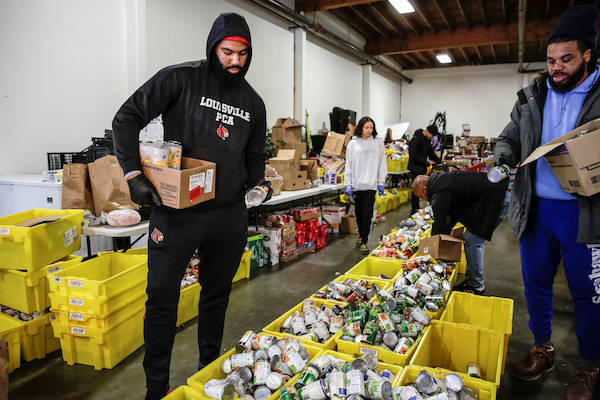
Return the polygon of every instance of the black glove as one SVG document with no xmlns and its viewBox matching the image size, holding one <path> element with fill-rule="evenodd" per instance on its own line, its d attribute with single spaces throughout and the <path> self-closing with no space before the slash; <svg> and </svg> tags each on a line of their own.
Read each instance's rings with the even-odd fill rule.
<svg viewBox="0 0 600 400">
<path fill-rule="evenodd" d="M 143 206 L 161 206 L 162 204 L 160 197 L 155 187 L 145 175 L 141 174 L 131 179 L 127 180 L 129 187 L 132 201 Z"/>
<path fill-rule="evenodd" d="M 271 187 L 272 182 L 264 179 L 259 182 L 261 183 L 257 184 L 267 188 L 268 190 L 265 200 L 263 202 L 270 200 L 273 194 L 273 190 Z"/>
<path fill-rule="evenodd" d="M 503 165 L 508 165 L 508 163 L 502 156 L 498 156 L 500 157 L 495 158 L 493 163 L 493 167 L 495 167 Z"/>
</svg>

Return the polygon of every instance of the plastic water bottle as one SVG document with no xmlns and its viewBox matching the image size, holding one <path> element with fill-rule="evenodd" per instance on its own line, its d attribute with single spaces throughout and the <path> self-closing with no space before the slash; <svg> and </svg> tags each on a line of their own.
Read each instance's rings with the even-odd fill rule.
<svg viewBox="0 0 600 400">
<path fill-rule="evenodd" d="M 246 203 L 248 207 L 254 207 L 258 206 L 263 203 L 268 193 L 267 189 L 263 186 L 257 185 L 250 190 L 246 195 Z"/>
<path fill-rule="evenodd" d="M 490 169 L 487 175 L 488 180 L 493 183 L 497 183 L 509 176 L 510 170 L 509 166 L 505 164 L 502 165 L 498 166 L 497 166 Z"/>
</svg>

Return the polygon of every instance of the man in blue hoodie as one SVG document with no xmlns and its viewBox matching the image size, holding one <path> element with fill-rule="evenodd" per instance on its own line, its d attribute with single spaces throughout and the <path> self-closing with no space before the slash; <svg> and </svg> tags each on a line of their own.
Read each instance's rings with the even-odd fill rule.
<svg viewBox="0 0 600 400">
<path fill-rule="evenodd" d="M 232 282 L 247 241 L 248 218 L 243 195 L 264 177 L 266 122 L 266 111 L 262 99 L 244 78 L 250 64 L 252 53 L 250 30 L 244 18 L 236 13 L 224 13 L 215 20 L 207 41 L 207 59 L 167 67 L 160 71 L 133 94 L 118 111 L 113 122 L 115 150 L 130 188 L 132 201 L 154 207 L 149 225 L 147 307 L 144 324 L 145 354 L 143 363 L 147 382 L 146 400 L 160 399 L 168 392 L 170 359 L 175 333 L 181 280 L 189 260 L 197 247 L 200 256 L 199 279 L 202 289 L 200 296 L 198 322 L 199 370 L 219 356 L 225 317 Z M 183 145 L 183 156 L 216 162 L 216 198 L 190 208 L 178 210 L 162 206 L 157 190 L 142 172 L 138 140 L 140 130 L 161 113 L 163 118 L 165 140 L 175 140 Z"/>
</svg>

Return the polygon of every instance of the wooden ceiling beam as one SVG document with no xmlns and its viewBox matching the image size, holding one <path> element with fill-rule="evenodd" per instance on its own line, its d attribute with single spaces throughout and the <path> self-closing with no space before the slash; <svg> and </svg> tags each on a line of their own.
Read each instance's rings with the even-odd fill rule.
<svg viewBox="0 0 600 400">
<path fill-rule="evenodd" d="M 431 32 L 435 33 L 436 31 L 433 27 L 432 25 L 425 14 L 421 11 L 421 7 L 413 0 L 412 4 L 415 9 L 416 12 L 424 22 Z"/>
<path fill-rule="evenodd" d="M 389 37 L 388 33 L 384 32 L 380 29 L 376 23 L 377 20 L 370 15 L 366 10 L 361 10 L 359 11 L 352 7 L 347 9 L 360 20 L 365 24 L 369 26 L 376 32 L 381 36 L 387 40 Z"/>
<path fill-rule="evenodd" d="M 506 8 L 506 0 L 502 0 L 502 10 L 504 25 L 506 26 L 508 23 Z"/>
<path fill-rule="evenodd" d="M 480 51 L 478 46 L 475 46 L 475 50 L 478 56 L 480 62 L 483 63 L 483 58 Z"/>
<path fill-rule="evenodd" d="M 495 50 L 493 43 L 492 45 L 490 45 L 491 50 L 494 61 L 495 62 L 497 62 L 497 58 Z"/>
<path fill-rule="evenodd" d="M 377 15 L 378 19 L 379 20 L 383 21 L 384 25 L 390 30 L 388 31 L 394 32 L 397 34 L 399 33 L 397 29 L 388 19 L 385 14 L 380 11 L 378 7 L 378 4 L 372 4 L 370 7 L 373 12 Z"/>
<path fill-rule="evenodd" d="M 421 35 L 414 35 L 410 34 L 403 38 L 398 37 L 384 40 L 367 40 L 365 51 L 374 55 L 384 55 L 429 50 L 435 50 L 449 48 L 455 48 L 463 46 L 477 46 L 510 43 L 516 42 L 518 38 L 518 24 L 514 23 L 504 27 L 500 25 L 487 28 L 481 27 L 475 27 L 470 30 L 463 28 L 457 29 L 453 32 L 442 31 L 435 34 L 426 32 Z M 537 21 L 530 21 L 525 24 L 526 40 L 544 40 L 548 37 L 556 23 L 557 18 L 542 24 Z"/>
<path fill-rule="evenodd" d="M 349 7 L 358 5 L 362 5 L 379 1 L 385 1 L 383 0 L 296 0 L 295 5 L 296 11 L 304 11 L 311 12 L 309 11 L 329 10 L 338 8 Z"/>
<path fill-rule="evenodd" d="M 484 25 L 487 29 L 489 27 L 489 23 L 485 14 L 485 11 L 483 5 L 482 0 L 479 0 L 479 7 L 481 12 L 483 23 L 484 21 Z"/>
<path fill-rule="evenodd" d="M 459 47 L 459 49 L 465 59 L 468 64 L 469 62 L 469 58 L 465 51 L 463 47 Z"/>
<path fill-rule="evenodd" d="M 437 0 L 432 0 L 438 11 L 442 17 L 446 25 L 450 31 L 451 33 L 453 30 L 453 29 L 449 22 L 447 17 L 445 13 L 442 9 Z"/>
<path fill-rule="evenodd" d="M 461 0 L 456 0 L 457 2 L 458 7 L 461 14 L 465 23 L 467 30 L 470 30 L 471 28 L 470 24 L 466 16 L 463 5 L 462 6 Z"/>
</svg>

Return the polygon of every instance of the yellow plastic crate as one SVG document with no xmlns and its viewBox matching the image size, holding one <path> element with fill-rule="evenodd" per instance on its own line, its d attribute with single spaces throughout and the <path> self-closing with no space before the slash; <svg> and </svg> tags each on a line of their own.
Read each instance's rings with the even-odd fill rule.
<svg viewBox="0 0 600 400">
<path fill-rule="evenodd" d="M 42 268 L 80 249 L 81 245 L 81 228 L 84 210 L 57 210 L 35 209 L 0 218 L 0 269 L 17 269 L 32 272 Z M 16 225 L 31 218 L 53 216 L 66 215 L 56 221 L 43 223 L 30 227 L 20 227 Z"/>
<path fill-rule="evenodd" d="M 453 292 L 448 301 L 444 312 L 440 318 L 441 321 L 453 323 L 463 324 L 500 331 L 505 335 L 505 339 L 503 354 L 503 362 L 502 371 L 506 362 L 507 349 L 512 330 L 514 303 L 514 299 L 485 296 L 480 296 L 472 294 L 459 292 Z"/>
<path fill-rule="evenodd" d="M 402 273 L 402 265 L 400 259 L 391 259 L 369 256 L 364 258 L 353 267 L 346 271 L 344 275 L 349 275 L 369 279 L 375 278 L 387 280 L 394 282 L 398 275 Z M 380 278 L 382 274 L 390 279 Z"/>
<path fill-rule="evenodd" d="M 469 377 L 466 373 L 468 364 L 475 363 L 481 368 L 482 380 L 489 382 L 498 387 L 500 383 L 503 361 L 502 353 L 504 348 L 505 336 L 501 332 L 482 328 L 439 321 L 433 321 L 424 335 L 410 363 L 418 366 L 438 369 L 444 373 L 455 372 L 463 377 Z"/>
<path fill-rule="evenodd" d="M 194 389 L 201 394 L 201 399 L 206 400 L 211 399 L 204 395 L 204 384 L 211 379 L 224 379 L 226 375 L 221 368 L 222 362 L 227 358 L 236 353 L 235 348 L 233 348 L 192 376 L 187 379 L 187 385 Z M 322 349 L 309 345 L 303 344 L 310 356 L 311 361 L 317 357 L 322 353 Z M 275 391 L 267 400 L 274 400 L 279 398 L 279 391 Z M 297 378 L 300 374 L 296 374 L 296 376 L 289 380 L 284 386 L 290 385 L 294 382 L 293 378 Z M 262 331 L 265 333 L 276 337 L 280 339 L 283 337 L 281 334 L 275 335 L 271 333 Z"/>
<path fill-rule="evenodd" d="M 365 343 L 357 343 L 343 340 L 339 337 L 336 338 L 336 343 L 337 351 L 343 353 L 350 355 L 354 357 L 359 357 L 368 354 L 374 354 L 381 362 L 403 366 L 408 365 L 424 335 L 429 328 L 427 325 L 416 340 L 412 347 L 408 350 L 406 354 L 399 354 L 379 346 L 370 345 Z"/>
<path fill-rule="evenodd" d="M 147 257 L 140 255 L 128 255 L 127 253 L 113 252 L 103 254 L 63 271 L 56 272 L 49 279 L 51 291 L 58 295 L 87 299 L 91 298 L 102 299 L 107 299 L 140 285 L 146 286 L 146 282 L 148 269 L 147 264 Z"/>
<path fill-rule="evenodd" d="M 458 273 L 465 275 L 467 271 L 467 266 L 466 257 L 464 249 L 464 243 L 461 249 L 461 256 L 460 260 L 457 265 L 457 269 Z"/>
<path fill-rule="evenodd" d="M 263 331 L 271 335 L 276 336 L 290 337 L 300 339 L 305 346 L 312 346 L 323 349 L 335 349 L 336 345 L 335 339 L 341 336 L 342 332 L 342 328 L 336 333 L 331 335 L 331 337 L 324 343 L 317 342 L 291 334 L 288 334 L 280 332 L 280 328 L 282 324 L 287 318 L 291 314 L 296 311 L 301 311 L 303 308 L 303 302 L 300 303 L 285 313 L 263 328 Z M 315 303 L 318 307 L 324 304 L 330 307 L 341 303 L 332 302 L 316 298 Z"/>
<path fill-rule="evenodd" d="M 142 283 L 129 290 L 106 299 L 93 298 L 73 297 L 57 294 L 50 291 L 49 296 L 52 304 L 50 310 L 54 312 L 77 312 L 92 316 L 103 317 L 112 312 L 120 309 L 130 303 L 135 299 L 145 294 L 146 287 L 146 283 Z"/>
<path fill-rule="evenodd" d="M 144 308 L 148 295 L 144 294 L 123 307 L 100 317 L 92 314 L 88 314 L 75 311 L 56 311 L 54 314 L 54 318 L 56 319 L 56 323 L 69 328 L 74 327 L 89 328 L 97 330 L 106 330 L 122 323 L 131 316 L 131 309 L 137 309 Z"/>
<path fill-rule="evenodd" d="M 106 330 L 82 327 L 71 326 L 60 324 L 56 320 L 52 322 L 55 336 L 60 338 L 63 360 L 69 365 L 80 364 L 92 366 L 97 370 L 112 368 L 144 344 L 143 331 L 143 316 L 146 308 L 129 307 L 129 316 L 120 324 L 111 327 Z"/>
<path fill-rule="evenodd" d="M 68 268 L 81 263 L 83 257 L 70 255 L 61 260 L 37 271 L 29 272 L 17 270 L 0 270 L 0 304 L 27 313 L 31 313 L 44 310 L 50 306 L 48 275 Z"/>
<path fill-rule="evenodd" d="M 388 280 L 372 278 L 366 278 L 348 275 L 344 274 L 337 277 L 334 281 L 337 282 L 341 282 L 347 279 L 351 279 L 355 280 L 362 279 L 368 282 L 369 285 L 373 283 L 377 284 L 380 290 L 382 289 L 389 290 L 394 282 Z M 348 304 L 344 302 L 331 299 L 323 299 L 319 298 L 314 294 L 310 296 L 310 299 L 317 300 L 326 300 L 329 302 L 337 303 L 341 305 Z M 319 290 L 327 292 L 326 285 L 319 289 Z"/>
<path fill-rule="evenodd" d="M 181 385 L 174 390 L 163 398 L 162 400 L 204 400 L 208 398 L 208 397 L 199 392 L 193 388 L 189 386 L 185 385 Z"/>
<path fill-rule="evenodd" d="M 386 159 L 387 167 L 388 168 L 388 172 L 399 172 L 403 170 L 403 162 L 401 159 L 397 160 L 391 159 Z"/>
<path fill-rule="evenodd" d="M 54 335 L 51 321 L 54 320 L 54 313 L 46 313 L 43 317 L 28 321 L 21 321 L 17 320 L 22 326 L 20 333 L 21 353 L 22 359 L 28 362 L 37 359 L 43 359 L 46 355 L 59 349 L 60 347 L 60 341 Z"/>
<path fill-rule="evenodd" d="M 199 283 L 188 286 L 181 290 L 177 314 L 177 320 L 176 324 L 179 326 L 185 323 L 198 316 L 198 307 L 200 295 L 201 287 Z"/>
<path fill-rule="evenodd" d="M 382 362 L 378 362 L 376 369 L 379 372 L 384 369 L 389 370 L 394 373 L 396 377 L 391 383 L 392 387 L 398 386 L 404 367 L 399 365 L 386 363 Z M 356 357 L 351 355 L 332 350 L 326 350 L 318 356 L 327 355 L 335 357 L 349 362 L 353 361 Z M 299 377 L 299 376 L 294 378 L 294 384 Z"/>
<path fill-rule="evenodd" d="M 9 356 L 10 360 L 8 364 L 8 373 L 20 367 L 21 357 L 20 332 L 22 328 L 20 321 L 3 313 L 0 313 L 0 340 L 7 340 L 8 342 Z"/>
<path fill-rule="evenodd" d="M 474 379 L 470 377 L 463 377 L 463 385 L 473 390 L 477 395 L 479 400 L 496 400 L 497 392 L 496 386 L 490 383 L 478 379 Z M 418 373 L 424 369 L 420 367 L 412 365 L 405 367 L 399 380 L 394 382 L 398 383 L 394 386 L 406 386 L 414 382 Z M 434 369 L 425 368 L 437 378 L 443 379 L 446 374 Z"/>
<path fill-rule="evenodd" d="M 375 210 L 376 208 L 378 214 L 383 214 L 387 212 L 387 202 L 381 197 L 376 197 L 375 202 Z"/>
<path fill-rule="evenodd" d="M 238 270 L 234 276 L 232 282 L 236 282 L 240 280 L 250 278 L 250 268 L 252 252 L 251 251 L 247 251 L 243 253 Z"/>
</svg>

